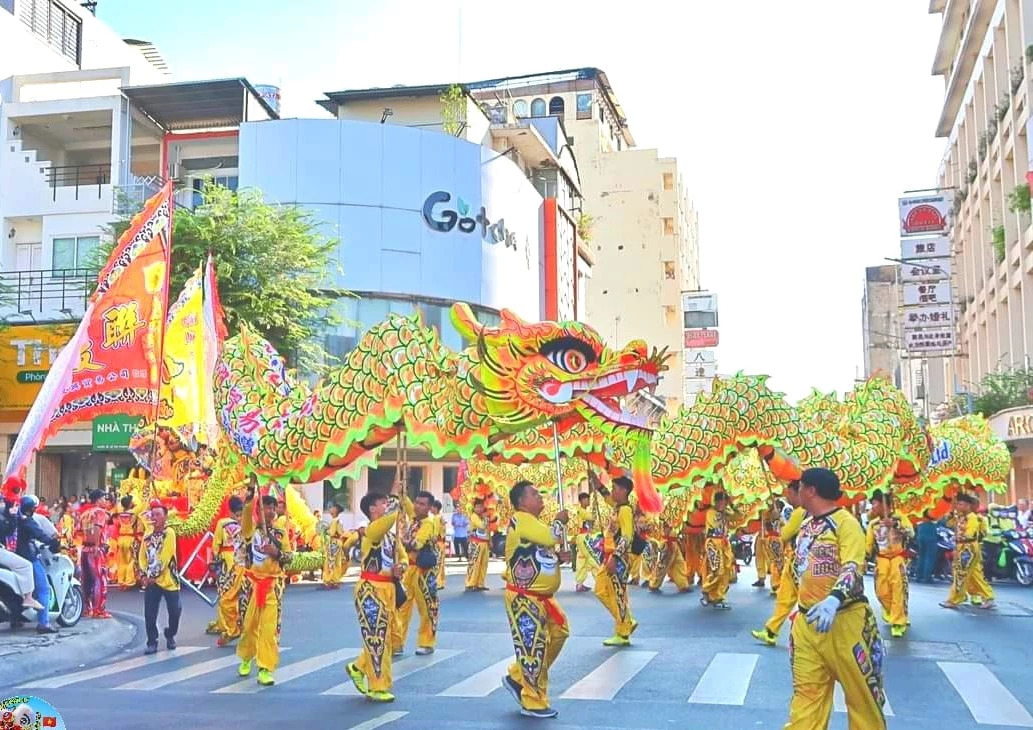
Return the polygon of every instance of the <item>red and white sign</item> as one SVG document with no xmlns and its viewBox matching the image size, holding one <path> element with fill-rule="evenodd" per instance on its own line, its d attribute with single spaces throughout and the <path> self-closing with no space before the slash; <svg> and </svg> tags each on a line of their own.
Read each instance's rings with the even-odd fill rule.
<svg viewBox="0 0 1033 730">
<path fill-rule="evenodd" d="M 948 305 L 936 305 L 912 307 L 901 310 L 901 315 L 903 322 L 903 328 L 907 330 L 929 328 L 940 328 L 954 324 L 953 307 Z"/>
<path fill-rule="evenodd" d="M 908 306 L 938 304 L 951 304 L 951 286 L 948 280 L 929 283 L 903 283 L 903 305 Z"/>
<path fill-rule="evenodd" d="M 719 343 L 718 330 L 710 329 L 688 329 L 684 331 L 684 349 L 699 349 L 716 347 Z"/>
<path fill-rule="evenodd" d="M 926 329 L 924 330 L 905 331 L 905 349 L 910 353 L 949 352 L 955 350 L 955 334 L 953 329 L 934 330 Z"/>
<path fill-rule="evenodd" d="M 949 258 L 951 249 L 949 237 L 944 236 L 932 238 L 909 238 L 901 239 L 901 259 L 906 260 L 928 258 Z"/>
<path fill-rule="evenodd" d="M 949 215 L 953 200 L 953 192 L 927 194 L 915 197 L 900 198 L 898 202 L 901 228 L 901 236 L 929 235 L 946 234 L 949 228 Z"/>
<path fill-rule="evenodd" d="M 948 257 L 943 259 L 926 259 L 900 265 L 900 280 L 905 283 L 916 282 L 931 282 L 949 279 L 951 275 L 951 261 Z"/>
</svg>

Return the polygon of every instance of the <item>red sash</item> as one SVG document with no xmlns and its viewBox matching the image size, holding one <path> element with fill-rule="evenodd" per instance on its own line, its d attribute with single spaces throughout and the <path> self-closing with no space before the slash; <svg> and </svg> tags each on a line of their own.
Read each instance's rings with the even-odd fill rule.
<svg viewBox="0 0 1033 730">
<path fill-rule="evenodd" d="M 246 576 L 254 583 L 256 603 L 259 608 L 265 607 L 269 592 L 273 586 L 277 576 L 259 576 L 252 571 L 247 571 Z"/>
<path fill-rule="evenodd" d="M 378 573 L 363 571 L 360 574 L 360 579 L 380 583 L 392 583 L 394 579 L 389 575 L 385 575 Z"/>
<path fill-rule="evenodd" d="M 511 591 L 519 595 L 538 599 L 543 602 L 546 612 L 553 621 L 558 625 L 562 627 L 566 624 L 565 619 L 557 604 L 553 596 L 535 592 L 507 583 L 506 590 Z"/>
</svg>

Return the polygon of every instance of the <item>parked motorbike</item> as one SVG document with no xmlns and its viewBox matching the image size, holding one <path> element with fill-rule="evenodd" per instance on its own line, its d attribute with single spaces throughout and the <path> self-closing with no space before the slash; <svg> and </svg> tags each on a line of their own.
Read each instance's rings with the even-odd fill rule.
<svg viewBox="0 0 1033 730">
<path fill-rule="evenodd" d="M 1022 530 L 1012 529 L 1003 531 L 983 542 L 983 558 L 984 572 L 988 578 L 1003 579 L 1014 579 L 1022 586 L 1033 586 L 1033 529 Z"/>
<path fill-rule="evenodd" d="M 83 599 L 79 580 L 75 576 L 75 566 L 69 557 L 60 553 L 53 553 L 47 546 L 40 546 L 40 555 L 50 588 L 51 599 L 49 609 L 50 617 L 63 627 L 75 626 L 83 616 Z M 0 622 L 9 621 L 13 627 L 22 622 L 35 622 L 37 617 L 36 610 L 23 608 L 22 602 L 13 573 L 5 568 L 0 567 Z"/>
<path fill-rule="evenodd" d="M 754 535 L 737 534 L 731 538 L 733 553 L 737 561 L 741 561 L 745 565 L 749 565 L 754 557 Z"/>
</svg>

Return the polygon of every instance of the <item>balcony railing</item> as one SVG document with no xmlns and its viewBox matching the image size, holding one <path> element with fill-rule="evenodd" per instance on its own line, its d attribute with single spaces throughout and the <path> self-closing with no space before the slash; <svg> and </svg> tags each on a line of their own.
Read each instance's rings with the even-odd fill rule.
<svg viewBox="0 0 1033 730">
<path fill-rule="evenodd" d="M 58 188 L 74 188 L 76 201 L 80 199 L 80 190 L 85 195 L 95 188 L 99 200 L 103 195 L 103 187 L 111 184 L 111 164 L 96 164 L 92 165 L 66 166 L 54 166 L 46 169 L 46 180 L 53 192 L 53 201 L 57 200 Z"/>
<path fill-rule="evenodd" d="M 138 176 L 132 175 L 127 184 L 119 187 L 116 192 L 114 200 L 114 213 L 123 216 L 130 216 L 141 210 L 145 202 L 159 192 L 164 184 L 164 179 L 157 175 L 151 176 Z"/>
<path fill-rule="evenodd" d="M 67 321 L 79 319 L 85 311 L 86 303 L 96 285 L 98 271 L 93 269 L 75 268 L 50 270 L 31 270 L 0 273 L 0 317 L 10 323 L 14 321 Z"/>
</svg>

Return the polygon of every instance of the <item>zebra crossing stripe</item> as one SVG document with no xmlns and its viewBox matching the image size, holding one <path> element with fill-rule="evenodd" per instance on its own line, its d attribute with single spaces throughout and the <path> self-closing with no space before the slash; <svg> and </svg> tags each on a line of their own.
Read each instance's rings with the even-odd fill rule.
<svg viewBox="0 0 1033 730">
<path fill-rule="evenodd" d="M 203 651 L 207 647 L 180 646 L 174 651 L 166 651 L 151 655 L 139 656 L 77 672 L 34 681 L 20 685 L 19 688 L 53 689 L 91 680 L 126 671 L 184 657 L 197 652 Z"/>
<path fill-rule="evenodd" d="M 842 686 L 837 681 L 834 691 L 834 708 L 835 712 L 843 713 L 847 712 L 845 696 Z M 883 707 L 883 714 L 887 717 L 895 717 L 894 712 L 887 697 Z"/>
<path fill-rule="evenodd" d="M 514 662 L 514 657 L 508 657 L 484 669 L 441 692 L 438 696 L 474 698 L 488 696 L 495 690 L 500 688 L 501 677 L 508 672 L 508 666 Z"/>
<path fill-rule="evenodd" d="M 432 655 L 410 657 L 393 664 L 392 669 L 392 679 L 396 681 L 463 653 L 462 650 L 437 649 Z M 348 681 L 335 686 L 321 693 L 321 695 L 344 696 L 355 696 L 359 694 L 352 682 Z"/>
<path fill-rule="evenodd" d="M 320 670 L 331 665 L 345 662 L 356 657 L 360 650 L 356 648 L 345 648 L 315 656 L 281 667 L 274 672 L 276 684 L 281 685 Z M 263 689 L 256 681 L 254 677 L 249 677 L 233 684 L 223 687 L 212 692 L 218 694 L 252 694 L 257 693 Z"/>
<path fill-rule="evenodd" d="M 688 702 L 695 704 L 728 705 L 743 706 L 759 655 L 738 653 L 716 653 L 693 690 Z"/>
<path fill-rule="evenodd" d="M 347 730 L 374 730 L 404 717 L 410 714 L 406 711 L 391 711 L 349 728 Z"/>
<path fill-rule="evenodd" d="M 965 703 L 975 721 L 980 724 L 1016 727 L 1033 728 L 1033 717 L 989 669 L 984 664 L 952 662 L 936 662 Z"/>
<path fill-rule="evenodd" d="M 594 670 L 572 686 L 560 696 L 560 699 L 609 701 L 658 654 L 654 651 L 628 651 L 624 650 L 611 656 Z"/>
<path fill-rule="evenodd" d="M 191 665 L 174 671 L 160 674 L 124 684 L 114 688 L 116 690 L 154 690 L 168 685 L 187 680 L 229 667 L 238 665 L 240 661 L 235 654 Z"/>
</svg>

